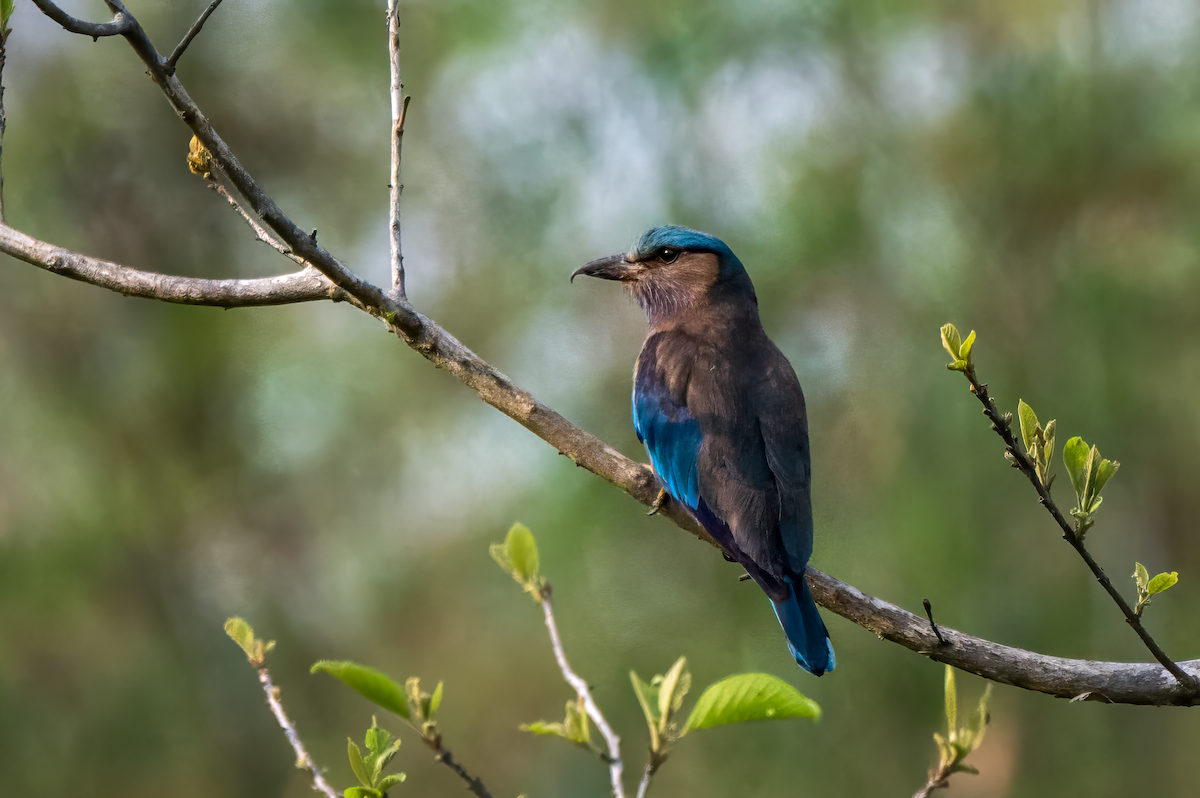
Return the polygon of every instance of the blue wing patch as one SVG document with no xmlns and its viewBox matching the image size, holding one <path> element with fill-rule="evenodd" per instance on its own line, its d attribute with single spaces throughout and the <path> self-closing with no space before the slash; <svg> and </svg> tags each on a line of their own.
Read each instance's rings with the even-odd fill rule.
<svg viewBox="0 0 1200 798">
<path fill-rule="evenodd" d="M 702 438 L 700 427 L 686 406 L 676 403 L 662 384 L 640 379 L 635 383 L 633 398 L 634 426 L 640 441 L 645 444 L 653 466 L 663 486 L 672 497 L 694 511 L 700 503 L 697 464 Z"/>
</svg>

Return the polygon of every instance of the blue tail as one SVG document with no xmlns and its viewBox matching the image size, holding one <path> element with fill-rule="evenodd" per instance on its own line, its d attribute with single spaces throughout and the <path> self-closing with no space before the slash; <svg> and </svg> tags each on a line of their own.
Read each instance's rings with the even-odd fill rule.
<svg viewBox="0 0 1200 798">
<path fill-rule="evenodd" d="M 827 631 L 802 575 L 794 578 L 788 577 L 784 579 L 790 588 L 790 594 L 786 602 L 772 602 L 777 617 L 785 633 L 790 652 L 801 667 L 817 676 L 833 670 L 836 664 L 835 654 Z"/>
</svg>

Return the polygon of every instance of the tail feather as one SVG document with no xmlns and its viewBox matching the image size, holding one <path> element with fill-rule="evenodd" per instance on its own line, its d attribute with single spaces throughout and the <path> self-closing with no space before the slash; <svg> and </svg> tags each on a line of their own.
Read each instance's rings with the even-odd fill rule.
<svg viewBox="0 0 1200 798">
<path fill-rule="evenodd" d="M 785 634 L 790 652 L 801 667 L 817 676 L 833 670 L 836 664 L 834 652 L 828 633 L 802 574 L 794 578 L 790 577 L 784 579 L 790 588 L 788 600 L 780 602 L 772 601 L 775 612 Z"/>
</svg>

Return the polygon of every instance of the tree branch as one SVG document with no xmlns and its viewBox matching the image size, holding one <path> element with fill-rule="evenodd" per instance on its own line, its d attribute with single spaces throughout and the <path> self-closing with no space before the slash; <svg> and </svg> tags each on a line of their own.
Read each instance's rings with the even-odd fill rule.
<svg viewBox="0 0 1200 798">
<path fill-rule="evenodd" d="M 1159 706 L 1175 705 L 1190 706 L 1200 704 L 1200 698 L 1185 689 L 1163 668 L 1156 664 L 1104 662 L 1053 657 L 1003 645 L 968 635 L 938 624 L 946 644 L 940 644 L 927 620 L 809 567 L 805 575 L 814 597 L 819 604 L 886 639 L 935 660 L 993 681 L 1068 699 Z M 1200 659 L 1177 664 L 1193 674 L 1200 674 Z"/>
<path fill-rule="evenodd" d="M 34 4 L 47 16 L 60 25 L 69 32 L 92 37 L 93 41 L 101 37 L 124 35 L 130 30 L 132 19 L 121 10 L 114 9 L 114 19 L 106 23 L 89 23 L 70 16 L 48 0 L 33 0 Z M 109 8 L 113 8 L 112 4 L 108 2 Z"/>
<path fill-rule="evenodd" d="M 200 31 L 209 17 L 216 9 L 221 4 L 222 0 L 213 0 L 180 42 L 165 63 L 165 68 L 170 74 L 174 74 L 179 59 L 195 37 Z"/>
<path fill-rule="evenodd" d="M 643 776 L 639 783 L 638 789 L 636 794 L 636 798 L 645 798 L 653 775 L 655 771 L 651 762 L 648 762 L 644 769 Z"/>
<path fill-rule="evenodd" d="M 606 720 L 592 697 L 587 682 L 572 670 L 565 656 L 565 652 L 558 632 L 551 604 L 551 587 L 547 583 L 542 589 L 540 599 L 555 658 L 565 679 L 574 690 L 606 742 L 608 750 L 606 760 L 609 765 L 613 798 L 624 798 L 623 773 L 623 764 L 620 757 L 620 740 Z"/>
<path fill-rule="evenodd" d="M 912 798 L 929 798 L 936 789 L 948 789 L 950 772 L 948 767 L 942 766 L 935 771 L 931 771 L 928 780 L 924 786 L 919 789 L 913 794 Z"/>
<path fill-rule="evenodd" d="M 321 772 L 315 767 L 294 726 L 286 714 L 279 699 L 279 689 L 273 685 L 268 669 L 264 666 L 257 669 L 259 678 L 267 697 L 267 703 L 296 754 L 296 767 L 309 773 L 313 783 L 313 789 L 323 793 L 329 798 L 341 798 L 340 793 L 332 788 L 325 780 Z"/>
<path fill-rule="evenodd" d="M 422 740 L 434 750 L 436 760 L 446 765 L 466 783 L 468 791 L 479 798 L 493 798 L 483 783 L 480 778 L 471 776 L 453 757 L 452 752 L 442 747 L 442 735 L 438 734 L 431 738 L 422 736 Z"/>
<path fill-rule="evenodd" d="M 992 427 L 1004 442 L 1012 464 L 1027 477 L 1039 495 L 1039 501 L 1048 511 L 1062 530 L 1064 539 L 1072 546 L 1085 562 L 1097 580 L 1118 606 L 1129 624 L 1151 653 L 1174 677 L 1184 689 L 1194 694 L 1200 693 L 1200 683 L 1177 666 L 1157 644 L 1142 624 L 1140 619 L 1113 585 L 1101 567 L 1086 549 L 1082 537 L 1066 520 L 1051 497 L 1049 490 L 1038 476 L 1035 465 L 1022 450 L 1012 431 L 1010 418 L 999 413 L 994 400 L 988 394 L 987 385 L 979 382 L 973 365 L 968 361 L 964 373 L 970 384 L 970 389 L 983 405 L 983 412 L 991 422 Z"/>
<path fill-rule="evenodd" d="M 392 301 L 378 288 L 354 274 L 317 243 L 315 233 L 303 231 L 283 213 L 270 196 L 258 185 L 214 129 L 210 122 L 190 97 L 176 76 L 167 70 L 167 62 L 157 51 L 138 21 L 116 0 L 105 0 L 116 16 L 104 34 L 94 34 L 94 30 L 106 26 L 92 26 L 85 30 L 77 27 L 88 25 L 68 16 L 48 0 L 32 0 L 42 11 L 72 32 L 88 35 L 122 35 L 145 65 L 151 78 L 164 94 L 175 111 L 206 148 L 257 216 L 300 258 L 315 267 L 374 314 L 387 313 L 401 326 L 412 325 L 416 314 L 408 303 Z"/>
<path fill-rule="evenodd" d="M 260 241 L 270 246 L 281 254 L 303 265 L 307 265 L 283 244 L 269 234 L 262 225 L 245 211 L 235 197 L 222 185 L 214 180 L 209 182 L 209 187 L 222 196 L 232 208 L 239 214 L 252 230 Z"/>
<path fill-rule="evenodd" d="M 390 209 L 390 249 L 393 295 L 403 300 L 406 296 L 401 239 L 400 203 L 403 186 L 401 180 L 401 154 L 405 117 L 410 97 L 403 96 L 400 66 L 398 0 L 388 0 L 387 17 L 389 36 L 391 120 L 391 169 L 389 189 Z"/>
<path fill-rule="evenodd" d="M 313 268 L 307 268 L 299 272 L 272 277 L 242 280 L 236 279 L 217 280 L 183 277 L 137 270 L 108 261 L 90 257 L 35 239 L 0 222 L 0 252 L 56 274 L 111 290 L 127 296 L 152 299 L 181 304 L 222 307 L 226 308 L 279 305 L 318 300 L 348 300 L 348 296 Z"/>
<path fill-rule="evenodd" d="M 4 211 L 3 192 L 4 184 L 2 167 L 3 163 L 3 140 L 6 129 L 6 115 L 4 103 L 3 71 L 6 61 L 6 42 L 9 31 L 5 29 L 5 20 L 0 20 L 0 225 L 4 220 Z"/>
</svg>

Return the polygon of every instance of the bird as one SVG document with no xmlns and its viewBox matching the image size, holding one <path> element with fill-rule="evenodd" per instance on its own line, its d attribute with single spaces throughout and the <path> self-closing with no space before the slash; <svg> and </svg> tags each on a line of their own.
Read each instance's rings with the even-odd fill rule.
<svg viewBox="0 0 1200 798">
<path fill-rule="evenodd" d="M 727 559 L 738 562 L 769 598 L 797 665 L 818 676 L 835 669 L 836 660 L 827 630 L 804 578 L 813 547 L 810 458 L 805 399 L 793 367 L 762 328 L 754 286 L 742 263 L 725 243 L 711 234 L 667 224 L 647 230 L 628 252 L 591 261 L 571 274 L 621 282 L 647 316 L 647 335 L 635 365 L 632 403 L 635 432 L 646 449 L 663 491 L 682 506 L 722 549 Z"/>
</svg>

